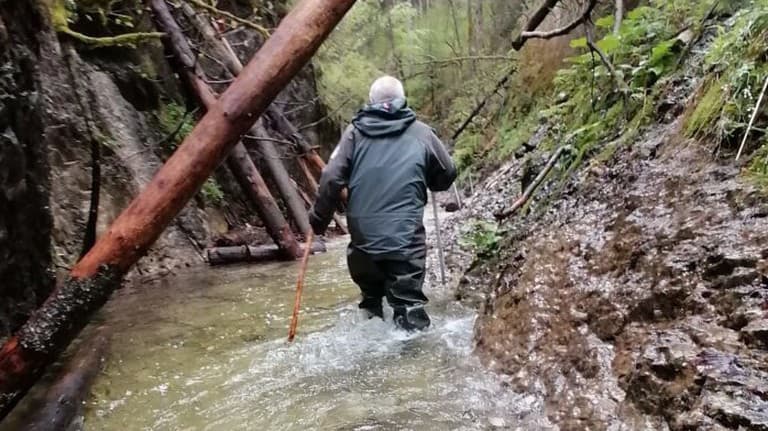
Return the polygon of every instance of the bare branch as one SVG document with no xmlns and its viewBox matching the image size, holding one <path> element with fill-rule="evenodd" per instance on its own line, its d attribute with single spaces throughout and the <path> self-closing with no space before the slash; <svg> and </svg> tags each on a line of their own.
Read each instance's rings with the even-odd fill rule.
<svg viewBox="0 0 768 431">
<path fill-rule="evenodd" d="M 509 209 L 503 210 L 494 214 L 494 216 L 499 223 L 507 219 L 520 209 L 524 205 L 525 205 L 555 165 L 563 153 L 572 151 L 571 146 L 567 145 L 561 147 L 553 153 L 547 164 L 519 198 L 514 203 Z"/>
<path fill-rule="evenodd" d="M 535 38 L 542 39 L 550 39 L 568 34 L 588 19 L 597 4 L 597 0 L 589 0 L 584 12 L 576 19 L 567 25 L 563 27 L 549 31 L 537 31 L 538 27 L 549 14 L 554 7 L 558 4 L 560 0 L 546 0 L 538 10 L 534 14 L 526 25 L 524 29 L 512 45 L 515 50 L 519 50 L 523 47 L 527 40 Z"/>
<path fill-rule="evenodd" d="M 467 61 L 510 61 L 516 59 L 512 57 L 501 55 L 484 55 L 479 56 L 460 56 L 452 58 L 442 59 L 434 59 L 407 64 L 410 66 L 415 66 L 434 65 L 456 63 L 461 63 Z"/>
<path fill-rule="evenodd" d="M 255 135 L 256 134 L 247 134 L 242 137 L 252 140 L 259 141 L 264 141 L 278 143 L 288 146 L 293 146 L 293 142 L 285 140 L 268 137 Z M 283 158 L 294 158 L 292 157 L 280 157 Z"/>
<path fill-rule="evenodd" d="M 591 23 L 587 23 L 585 26 L 587 44 L 590 50 L 597 53 L 603 64 L 609 71 L 613 79 L 618 90 L 626 94 L 631 91 L 625 81 L 620 77 L 615 68 L 604 52 L 598 47 L 594 41 L 594 37 Z"/>
<path fill-rule="evenodd" d="M 313 122 L 298 127 L 297 130 L 299 131 L 307 129 L 315 126 L 327 120 L 342 109 L 347 103 L 351 101 L 353 97 L 349 96 L 336 108 L 330 112 L 325 116 Z"/>
<path fill-rule="evenodd" d="M 512 75 L 517 69 L 516 65 L 513 65 L 496 84 L 493 91 L 485 96 L 481 102 L 476 105 L 476 106 L 467 118 L 453 134 L 451 139 L 454 143 L 458 138 L 472 122 L 476 116 L 480 113 L 493 95 L 497 94 L 502 87 L 504 87 Z"/>
<path fill-rule="evenodd" d="M 188 2 L 213 14 L 225 17 L 245 26 L 257 31 L 265 37 L 269 37 L 270 35 L 269 31 L 264 27 L 249 20 L 241 18 L 233 14 L 210 5 L 201 0 L 183 0 Z"/>
</svg>

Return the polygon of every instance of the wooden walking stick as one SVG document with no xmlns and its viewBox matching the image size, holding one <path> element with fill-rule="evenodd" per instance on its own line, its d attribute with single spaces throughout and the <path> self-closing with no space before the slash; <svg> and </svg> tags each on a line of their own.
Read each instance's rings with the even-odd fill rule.
<svg viewBox="0 0 768 431">
<path fill-rule="evenodd" d="M 433 211 L 435 226 L 436 237 L 438 249 L 438 255 L 440 268 L 441 280 L 444 288 L 446 284 L 446 272 L 444 255 L 444 251 L 442 241 L 438 211 L 439 210 L 438 205 L 436 198 L 436 194 L 432 191 L 432 201 Z"/>
<path fill-rule="evenodd" d="M 300 309 L 301 296 L 308 263 L 309 256 L 311 252 L 312 246 L 314 239 L 314 233 L 311 229 L 307 236 L 304 253 L 302 258 L 297 281 L 295 301 L 290 325 L 289 329 L 288 342 L 292 342 L 295 336 L 298 322 L 299 309 Z"/>
</svg>

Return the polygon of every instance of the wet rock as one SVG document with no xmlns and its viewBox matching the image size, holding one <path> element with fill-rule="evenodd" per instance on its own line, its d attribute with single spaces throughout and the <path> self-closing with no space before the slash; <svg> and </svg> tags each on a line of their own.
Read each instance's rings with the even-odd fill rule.
<svg viewBox="0 0 768 431">
<path fill-rule="evenodd" d="M 455 201 L 450 201 L 452 202 L 449 202 L 444 205 L 444 209 L 448 212 L 455 212 L 459 210 L 460 208 L 459 204 Z"/>
<path fill-rule="evenodd" d="M 743 360 L 736 355 L 726 354 L 711 350 L 707 350 L 701 353 L 698 366 L 699 372 L 706 378 L 697 408 L 702 413 L 730 429 L 768 430 L 768 388 L 765 384 L 768 380 L 768 373 L 756 369 L 757 363 L 752 360 Z"/>
<path fill-rule="evenodd" d="M 768 318 L 763 318 L 752 321 L 748 325 L 741 329 L 741 333 L 746 343 L 753 347 L 768 350 Z"/>
<path fill-rule="evenodd" d="M 698 350 L 692 340 L 684 333 L 677 331 L 668 331 L 658 335 L 658 339 L 645 348 L 635 364 L 635 371 L 626 378 L 624 384 L 629 399 L 642 410 L 649 414 L 667 417 L 673 417 L 677 411 L 689 409 L 693 404 L 700 382 L 697 377 L 694 361 L 697 356 Z"/>
<path fill-rule="evenodd" d="M 705 279 L 712 279 L 721 276 L 727 276 L 733 274 L 736 268 L 755 268 L 758 259 L 749 258 L 727 257 L 720 255 L 707 257 L 706 266 L 703 275 Z"/>
<path fill-rule="evenodd" d="M 512 220 L 508 228 L 512 234 L 500 242 L 499 256 L 491 261 L 476 261 L 460 289 L 475 294 L 486 292 L 485 311 L 477 323 L 478 351 L 495 368 L 512 376 L 515 389 L 540 392 L 547 402 L 550 419 L 565 429 L 669 429 L 678 430 L 761 429 L 761 394 L 713 374 L 703 358 L 732 356 L 750 382 L 767 382 L 757 359 L 765 360 L 763 312 L 768 296 L 763 252 L 768 241 L 768 220 L 746 217 L 728 201 L 731 194 L 751 195 L 752 185 L 740 181 L 738 171 L 712 161 L 709 155 L 694 148 L 681 149 L 670 145 L 676 124 L 650 131 L 638 146 L 619 154 L 596 174 L 584 177 L 548 211 L 531 214 L 526 221 Z M 515 176 L 532 177 L 533 161 L 518 166 Z"/>
</svg>

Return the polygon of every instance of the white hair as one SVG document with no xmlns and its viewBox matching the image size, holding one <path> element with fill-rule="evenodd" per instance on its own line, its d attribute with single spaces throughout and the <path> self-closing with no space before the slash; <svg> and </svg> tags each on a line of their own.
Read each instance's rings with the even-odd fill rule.
<svg viewBox="0 0 768 431">
<path fill-rule="evenodd" d="M 370 89 L 369 95 L 370 103 L 382 103 L 391 101 L 395 99 L 405 99 L 405 93 L 403 85 L 399 80 L 391 76 L 383 76 L 374 81 Z"/>
</svg>

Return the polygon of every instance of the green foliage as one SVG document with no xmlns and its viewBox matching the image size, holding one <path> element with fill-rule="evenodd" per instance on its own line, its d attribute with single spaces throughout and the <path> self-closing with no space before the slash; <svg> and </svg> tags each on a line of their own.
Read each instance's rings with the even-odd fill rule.
<svg viewBox="0 0 768 431">
<path fill-rule="evenodd" d="M 163 141 L 164 147 L 169 152 L 173 151 L 193 129 L 195 124 L 193 117 L 186 108 L 174 102 L 170 102 L 162 106 L 158 115 L 158 120 L 162 130 L 166 135 Z"/>
<path fill-rule="evenodd" d="M 410 0 L 396 0 L 390 3 L 377 0 L 359 0 L 321 48 L 315 62 L 319 74 L 319 90 L 323 100 L 335 113 L 335 121 L 346 123 L 367 100 L 369 86 L 374 79 L 385 74 L 397 75 L 404 82 L 410 105 L 428 120 L 441 120 L 435 126 L 444 132 L 457 128 L 476 104 L 481 96 L 491 91 L 500 73 L 509 64 L 508 53 L 501 47 L 490 42 L 500 31 L 481 31 L 475 41 L 470 41 L 468 5 L 465 0 L 454 0 L 452 9 L 449 1 L 432 2 L 428 8 L 417 8 Z M 504 0 L 490 0 L 472 4 L 482 8 L 484 22 L 500 27 L 516 22 L 519 15 L 519 5 L 510 5 Z"/>
<path fill-rule="evenodd" d="M 477 256 L 486 258 L 491 257 L 496 253 L 499 247 L 499 243 L 502 238 L 502 234 L 497 224 L 484 221 L 474 220 L 463 232 L 460 240 L 461 246 L 470 247 Z"/>
<path fill-rule="evenodd" d="M 555 92 L 566 96 L 565 101 L 544 111 L 552 126 L 550 142 L 573 144 L 577 152 L 566 174 L 596 152 L 603 160 L 615 151 L 617 143 L 629 142 L 641 126 L 651 121 L 657 97 L 667 78 L 674 70 L 683 51 L 683 43 L 675 37 L 683 30 L 701 21 L 709 9 L 694 0 L 657 0 L 628 12 L 617 34 L 612 31 L 614 21 L 611 16 L 596 20 L 596 27 L 603 35 L 595 44 L 610 58 L 615 70 L 615 76 L 589 49 L 585 38 L 573 40 L 570 46 L 583 53 L 568 59 L 571 66 L 560 71 L 555 78 Z M 600 144 L 614 143 L 599 151 Z"/>
<path fill-rule="evenodd" d="M 491 152 L 492 159 L 499 161 L 507 159 L 515 153 L 532 135 L 538 125 L 539 110 L 534 108 L 527 113 L 521 116 L 515 115 L 509 115 L 505 116 L 500 125 L 497 136 L 499 141 L 493 148 Z"/>
<path fill-rule="evenodd" d="M 768 65 L 765 54 L 768 50 L 768 0 L 756 0 L 736 14 L 733 24 L 728 28 L 721 28 L 705 58 L 705 65 L 710 77 L 701 88 L 700 96 L 696 105 L 689 113 L 685 126 L 685 131 L 688 136 L 704 140 L 711 140 L 718 146 L 724 144 L 728 147 L 733 148 L 745 130 L 765 78 L 768 74 Z M 755 126 L 761 128 L 766 124 Z"/>
<path fill-rule="evenodd" d="M 203 185 L 200 192 L 203 199 L 207 204 L 217 205 L 222 203 L 224 199 L 224 193 L 221 188 L 217 181 L 213 178 L 209 178 Z"/>
</svg>

